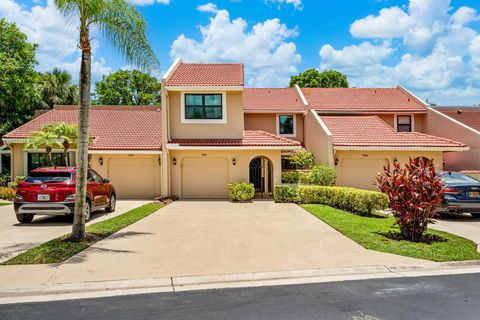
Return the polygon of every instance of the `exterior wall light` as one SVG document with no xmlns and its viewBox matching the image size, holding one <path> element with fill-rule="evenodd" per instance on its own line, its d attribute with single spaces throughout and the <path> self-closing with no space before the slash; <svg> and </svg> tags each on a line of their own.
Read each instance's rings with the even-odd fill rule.
<svg viewBox="0 0 480 320">
<path fill-rule="evenodd" d="M 335 166 L 337 166 L 339 161 L 339 159 L 337 158 L 335 158 L 334 163 Z"/>
<path fill-rule="evenodd" d="M 158 165 L 161 166 L 161 159 L 159 156 L 158 161 Z"/>
<path fill-rule="evenodd" d="M 233 166 L 237 165 L 236 164 L 236 159 L 234 158 L 233 157 L 232 162 Z"/>
<path fill-rule="evenodd" d="M 177 161 L 176 158 L 173 158 L 173 159 L 172 163 L 173 161 L 173 165 L 176 165 Z"/>
<path fill-rule="evenodd" d="M 99 161 L 100 166 L 103 166 L 103 158 L 101 157 L 100 156 Z"/>
<path fill-rule="evenodd" d="M 397 158 L 394 158 L 393 163 L 395 166 L 398 162 Z"/>
</svg>

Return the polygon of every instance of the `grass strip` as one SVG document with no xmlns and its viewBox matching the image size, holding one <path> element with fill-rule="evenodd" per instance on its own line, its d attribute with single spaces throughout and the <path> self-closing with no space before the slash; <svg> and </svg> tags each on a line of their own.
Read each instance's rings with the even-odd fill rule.
<svg viewBox="0 0 480 320">
<path fill-rule="evenodd" d="M 42 244 L 16 256 L 2 263 L 2 265 L 46 264 L 63 262 L 78 253 L 89 247 L 95 243 L 132 224 L 148 216 L 163 207 L 165 205 L 158 203 L 148 203 L 118 216 L 87 226 L 86 229 L 88 236 L 86 240 L 78 243 L 69 241 L 70 234 L 65 235 Z"/>
<path fill-rule="evenodd" d="M 0 206 L 12 205 L 11 204 L 13 203 L 11 202 L 4 202 L 0 200 Z"/>
<path fill-rule="evenodd" d="M 359 244 L 368 249 L 410 257 L 440 262 L 449 261 L 475 260 L 480 258 L 480 254 L 476 250 L 477 245 L 472 241 L 449 233 L 428 229 L 425 235 L 426 240 L 421 242 L 413 242 L 400 239 L 400 229 L 395 223 L 395 219 L 390 215 L 377 214 L 371 217 L 360 216 L 340 210 L 326 206 L 313 204 L 307 204 L 302 207 L 338 231 Z"/>
</svg>

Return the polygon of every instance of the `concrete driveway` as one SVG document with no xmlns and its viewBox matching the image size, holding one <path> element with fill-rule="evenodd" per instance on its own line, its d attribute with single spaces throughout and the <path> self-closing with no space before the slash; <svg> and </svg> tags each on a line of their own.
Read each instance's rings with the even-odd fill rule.
<svg viewBox="0 0 480 320">
<path fill-rule="evenodd" d="M 99 281 L 197 275 L 202 275 L 291 270 L 350 266 L 418 263 L 421 260 L 367 250 L 342 235 L 295 204 L 278 204 L 268 201 L 263 201 L 245 204 L 222 201 L 179 201 L 165 207 L 154 214 L 124 229 L 84 251 L 57 267 L 53 282 L 58 283 L 66 283 L 74 281 Z"/>
<path fill-rule="evenodd" d="M 0 206 L 0 262 L 8 259 L 13 256 L 30 248 L 67 233 L 71 231 L 72 222 L 71 218 L 60 216 L 53 217 L 45 216 L 36 216 L 31 224 L 20 224 L 16 219 L 12 204 L 5 206 Z M 118 200 L 116 211 L 108 215 L 103 209 L 92 214 L 89 224 L 104 220 L 121 214 L 127 211 L 147 203 L 149 201 L 138 201 Z"/>
<path fill-rule="evenodd" d="M 448 232 L 474 241 L 477 245 L 477 251 L 480 251 L 480 219 L 473 219 L 469 214 L 457 215 L 452 214 L 446 218 L 436 218 L 436 223 L 428 226 L 429 228 L 436 229 L 442 231 Z"/>
</svg>

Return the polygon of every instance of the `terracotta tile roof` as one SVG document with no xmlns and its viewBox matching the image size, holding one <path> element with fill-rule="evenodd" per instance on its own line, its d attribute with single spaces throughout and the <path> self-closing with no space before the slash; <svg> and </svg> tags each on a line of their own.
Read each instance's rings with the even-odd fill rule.
<svg viewBox="0 0 480 320">
<path fill-rule="evenodd" d="M 219 147 L 230 146 L 241 147 L 250 146 L 248 147 L 259 146 L 265 147 L 272 146 L 301 146 L 300 142 L 275 135 L 264 131 L 256 130 L 245 130 L 243 139 L 174 139 L 169 143 L 178 144 L 181 146 L 206 146 Z"/>
<path fill-rule="evenodd" d="M 480 107 L 435 107 L 435 109 L 456 120 L 480 132 Z"/>
<path fill-rule="evenodd" d="M 320 112 L 333 112 L 358 113 L 367 112 L 371 113 L 378 112 L 426 112 L 426 107 L 419 101 L 401 88 L 301 88 L 310 108 Z"/>
<path fill-rule="evenodd" d="M 207 63 L 203 64 L 191 63 L 186 63 L 180 62 L 179 64 L 166 81 L 166 86 L 243 86 L 244 82 L 243 75 L 243 64 L 235 63 L 228 64 L 226 63 Z"/>
<path fill-rule="evenodd" d="M 158 112 L 158 107 L 129 106 L 93 106 L 90 115 L 90 133 L 93 138 L 93 143 L 88 147 L 92 150 L 161 150 L 161 112 Z M 62 122 L 73 124 L 77 124 L 77 110 L 76 106 L 58 106 L 52 110 L 36 118 L 3 136 L 3 138 L 26 138 L 34 131 L 38 131 L 43 124 Z"/>
<path fill-rule="evenodd" d="M 244 111 L 247 112 L 301 112 L 305 111 L 302 101 L 295 88 L 245 88 L 243 92 L 243 97 Z"/>
<path fill-rule="evenodd" d="M 467 147 L 462 143 L 447 139 L 416 132 L 397 132 L 389 125 L 377 116 L 321 116 L 321 118 L 333 135 L 333 144 L 336 146 L 353 146 L 384 147 L 399 147 L 407 149 L 410 147 Z"/>
</svg>

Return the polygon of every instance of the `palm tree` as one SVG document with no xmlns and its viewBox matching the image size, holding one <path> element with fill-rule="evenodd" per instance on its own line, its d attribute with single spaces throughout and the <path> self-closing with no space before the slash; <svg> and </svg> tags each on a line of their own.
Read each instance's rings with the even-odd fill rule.
<svg viewBox="0 0 480 320">
<path fill-rule="evenodd" d="M 91 57 L 90 28 L 93 27 L 102 32 L 105 38 L 110 40 L 113 45 L 128 62 L 136 65 L 142 69 L 158 69 L 158 60 L 150 47 L 146 38 L 146 22 L 137 10 L 125 0 L 55 0 L 55 5 L 69 20 L 78 19 L 79 39 L 79 47 L 82 51 L 79 88 L 80 94 L 80 104 L 78 122 L 78 130 L 76 195 L 74 217 L 71 238 L 75 241 L 83 240 L 85 236 L 85 216 L 84 211 L 86 207 L 86 188 L 88 164 L 89 118 L 91 87 Z"/>
<path fill-rule="evenodd" d="M 66 71 L 55 68 L 53 71 L 44 73 L 39 75 L 39 80 L 37 84 L 37 88 L 40 95 L 39 107 L 50 109 L 57 104 L 64 104 L 69 105 L 78 103 L 78 85 L 71 85 L 71 75 Z"/>
<path fill-rule="evenodd" d="M 34 131 L 31 135 L 26 141 L 25 146 L 26 149 L 38 149 L 45 148 L 49 162 L 50 166 L 54 166 L 52 155 L 52 151 L 55 146 L 60 146 L 57 135 L 50 130 L 48 125 L 44 125 L 40 131 Z"/>
<path fill-rule="evenodd" d="M 69 155 L 68 157 L 68 152 L 71 146 L 77 144 L 78 133 L 78 129 L 76 125 L 67 124 L 63 122 L 59 122 L 51 125 L 47 125 L 45 129 L 52 133 L 56 136 L 56 139 L 62 141 L 61 144 L 63 146 L 65 162 L 66 166 L 70 166 Z"/>
</svg>

